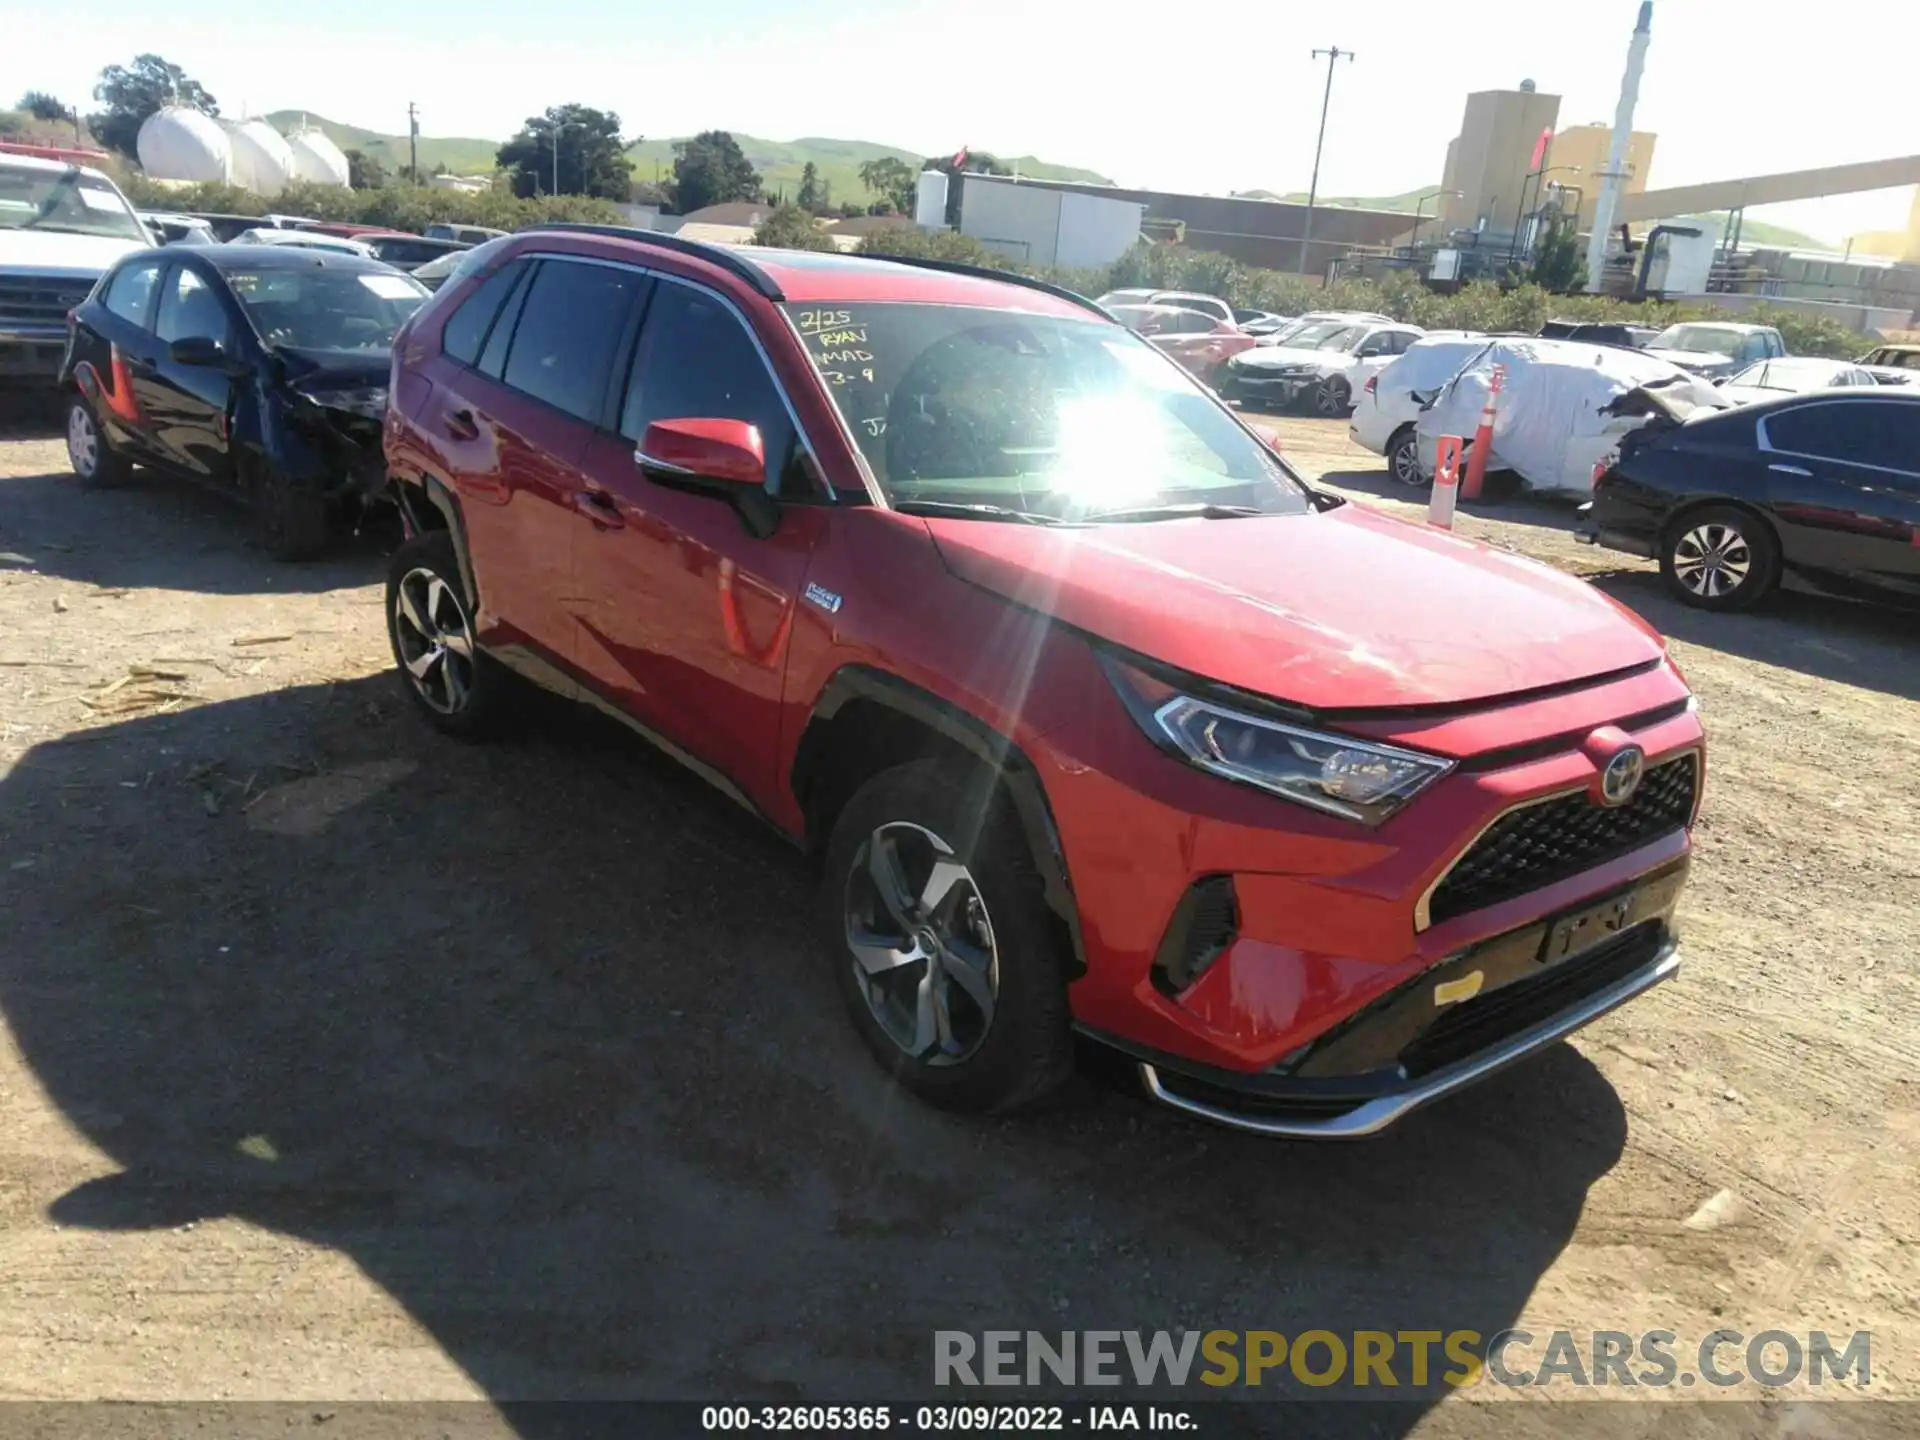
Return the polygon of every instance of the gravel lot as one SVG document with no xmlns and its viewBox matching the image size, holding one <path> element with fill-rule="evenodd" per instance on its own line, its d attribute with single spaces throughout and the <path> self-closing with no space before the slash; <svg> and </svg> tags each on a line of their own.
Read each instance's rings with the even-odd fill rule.
<svg viewBox="0 0 1920 1440">
<path fill-rule="evenodd" d="M 388 534 L 365 534 L 319 565 L 279 567 L 251 547 L 242 516 L 166 481 L 82 495 L 49 428 L 17 423 L 0 438 L 0 1398 L 513 1400 L 572 1396 L 855 1400 L 924 1394 L 935 1328 L 1609 1329 L 1874 1331 L 1873 1392 L 1919 1399 L 1920 1024 L 1913 936 L 1920 913 L 1920 671 L 1911 618 L 1789 598 L 1758 617 L 1704 617 L 1668 602 L 1650 565 L 1572 544 L 1569 508 L 1539 502 L 1478 506 L 1460 531 L 1576 571 L 1662 628 L 1703 703 L 1712 750 L 1679 979 L 1543 1057 L 1368 1143 L 1334 1148 L 1264 1143 L 1187 1123 L 1090 1078 L 1047 1114 L 998 1123 L 951 1119 L 901 1100 L 862 1053 L 802 926 L 812 880 L 799 860 L 719 797 L 594 719 L 556 714 L 515 745 L 472 749 L 431 737 L 388 678 L 377 585 Z M 1363 502 L 1414 514 L 1337 422 L 1282 420 L 1283 446 L 1302 469 Z M 1477 1434 L 1485 1418 L 1459 1399 L 1392 1412 L 1314 1406 L 1300 1433 Z M 1552 1408 L 1509 1410 L 1503 1433 L 1557 1433 Z M 1890 1433 L 1907 1416 L 1880 1410 L 1870 1423 L 1795 1433 Z"/>
</svg>

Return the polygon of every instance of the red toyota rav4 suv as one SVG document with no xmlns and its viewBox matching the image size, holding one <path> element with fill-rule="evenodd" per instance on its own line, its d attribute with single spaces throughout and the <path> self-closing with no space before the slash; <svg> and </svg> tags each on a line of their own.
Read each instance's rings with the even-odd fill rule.
<svg viewBox="0 0 1920 1440">
<path fill-rule="evenodd" d="M 1676 970 L 1673 918 L 1703 778 L 1702 731 L 1686 686 L 1650 630 L 1589 586 L 1527 560 L 1399 522 L 1312 489 L 1181 369 L 1085 300 L 1034 281 L 921 262 L 708 247 L 644 232 L 555 226 L 482 245 L 397 339 L 385 444 L 409 535 L 390 569 L 391 644 L 409 693 L 435 726 L 468 737 L 500 721 L 515 672 L 622 718 L 820 859 L 823 937 L 852 1020 L 881 1062 L 918 1095 L 957 1108 L 1004 1109 L 1043 1095 L 1069 1072 L 1075 1034 L 1121 1052 L 1154 1099 L 1224 1123 L 1277 1135 L 1360 1135 L 1563 1036 Z"/>
</svg>

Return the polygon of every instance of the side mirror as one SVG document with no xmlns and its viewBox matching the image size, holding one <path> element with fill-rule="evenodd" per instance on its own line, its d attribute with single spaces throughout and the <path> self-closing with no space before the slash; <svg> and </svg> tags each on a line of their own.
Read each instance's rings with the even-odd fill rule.
<svg viewBox="0 0 1920 1440">
<path fill-rule="evenodd" d="M 778 507 L 765 488 L 766 463 L 762 438 L 756 426 L 740 420 L 712 418 L 682 418 L 650 423 L 635 453 L 636 464 L 648 479 L 664 487 L 723 498 L 734 505 L 747 529 L 758 538 L 768 538 L 778 524 Z"/>
<path fill-rule="evenodd" d="M 170 342 L 169 353 L 171 360 L 176 364 L 213 368 L 226 368 L 230 362 L 227 352 L 220 342 L 210 337 L 202 336 L 189 336 Z"/>
</svg>

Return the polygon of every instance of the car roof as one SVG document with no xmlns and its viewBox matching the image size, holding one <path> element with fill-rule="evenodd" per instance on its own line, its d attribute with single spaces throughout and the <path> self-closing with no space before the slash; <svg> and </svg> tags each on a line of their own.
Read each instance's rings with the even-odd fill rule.
<svg viewBox="0 0 1920 1440">
<path fill-rule="evenodd" d="M 1754 402 L 1727 413 L 1750 414 L 1765 414 L 1813 402 L 1832 403 L 1885 403 L 1920 407 L 1920 393 L 1896 387 L 1878 386 L 1853 386 L 1792 393 Z"/>
<path fill-rule="evenodd" d="M 389 272 L 393 268 L 377 260 L 352 253 L 310 246 L 276 245 L 229 243 L 149 252 L 203 260 L 224 273 L 237 270 L 324 268 L 355 272 Z"/>
<path fill-rule="evenodd" d="M 97 168 L 7 151 L 0 151 L 0 163 L 7 166 L 55 174 L 76 171 L 80 174 L 111 183 L 110 177 Z"/>
</svg>

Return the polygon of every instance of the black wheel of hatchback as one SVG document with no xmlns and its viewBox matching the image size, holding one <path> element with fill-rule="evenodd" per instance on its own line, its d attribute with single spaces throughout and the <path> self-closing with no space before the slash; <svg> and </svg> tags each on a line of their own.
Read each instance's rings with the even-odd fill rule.
<svg viewBox="0 0 1920 1440">
<path fill-rule="evenodd" d="M 1699 608 L 1724 611 L 1746 610 L 1760 603 L 1777 587 L 1780 573 L 1779 543 L 1766 523 L 1750 512 L 1732 506 L 1710 505 L 1683 513 L 1668 528 L 1661 544 L 1660 563 L 1664 580 L 1682 602 Z"/>
<path fill-rule="evenodd" d="M 124 483 L 131 477 L 132 464 L 112 449 L 98 422 L 91 405 L 84 397 L 76 395 L 69 400 L 66 417 L 66 440 L 70 466 L 83 488 L 107 488 Z"/>
<path fill-rule="evenodd" d="M 822 904 L 826 945 L 848 1013 L 874 1056 L 902 1085 L 931 1104 L 964 1111 L 1007 1111 L 1035 1102 L 1058 1088 L 1072 1072 L 1064 958 L 1029 849 L 1003 802 L 977 772 L 936 761 L 920 761 L 887 770 L 867 781 L 844 806 L 827 845 Z"/>
<path fill-rule="evenodd" d="M 436 730 L 461 739 L 487 738 L 507 730 L 512 718 L 511 674 L 477 647 L 472 614 L 452 542 L 446 531 L 421 534 L 401 545 L 390 562 L 386 594 L 386 611 L 390 643 L 400 681 L 412 703 Z"/>
<path fill-rule="evenodd" d="M 1395 483 L 1411 488 L 1424 488 L 1431 484 L 1431 478 L 1422 472 L 1419 461 L 1419 438 L 1416 430 L 1409 426 L 1397 434 L 1389 446 L 1386 458 L 1389 475 Z"/>
</svg>

